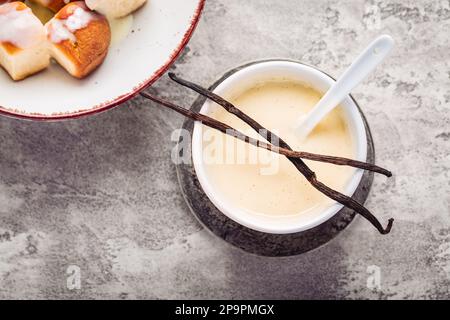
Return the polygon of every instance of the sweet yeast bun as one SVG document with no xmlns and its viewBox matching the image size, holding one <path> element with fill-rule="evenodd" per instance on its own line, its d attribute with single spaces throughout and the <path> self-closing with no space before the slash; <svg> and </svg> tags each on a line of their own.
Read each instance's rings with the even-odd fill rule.
<svg viewBox="0 0 450 320">
<path fill-rule="evenodd" d="M 107 54 L 111 40 L 111 32 L 109 24 L 107 20 L 103 15 L 93 12 L 85 4 L 83 0 L 70 3 L 64 7 L 46 24 L 48 41 L 49 43 L 51 56 L 64 68 L 73 76 L 77 78 L 84 78 L 101 65 Z"/>
<path fill-rule="evenodd" d="M 120 18 L 128 15 L 136 10 L 142 6 L 147 0 L 86 0 L 86 5 L 91 9 L 99 12 L 111 18 Z"/>
<path fill-rule="evenodd" d="M 46 37 L 46 33 L 45 28 L 41 22 L 23 2 L 16 1 L 12 2 L 8 2 L 0 6 L 0 64 L 9 74 L 13 80 L 21 80 L 48 67 L 50 59 Z"/>
</svg>

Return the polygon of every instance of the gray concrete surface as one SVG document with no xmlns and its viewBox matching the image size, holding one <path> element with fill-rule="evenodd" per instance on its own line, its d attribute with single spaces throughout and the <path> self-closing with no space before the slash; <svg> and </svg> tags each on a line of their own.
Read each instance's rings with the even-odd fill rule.
<svg viewBox="0 0 450 320">
<path fill-rule="evenodd" d="M 109 112 L 75 121 L 55 123 L 34 123 L 0 117 L 0 298 L 99 298 L 198 298 L 373 298 L 450 298 L 450 112 L 450 1 L 434 0 L 331 1 L 327 0 L 277 1 L 208 0 L 202 21 L 184 54 L 172 69 L 189 78 L 207 85 L 228 69 L 249 60 L 270 57 L 288 57 L 316 65 L 337 76 L 370 40 L 380 33 L 389 32 L 398 42 L 392 57 L 353 93 L 365 111 L 372 129 L 377 153 L 377 161 L 396 172 L 393 180 L 377 177 L 367 206 L 383 220 L 393 215 L 397 220 L 392 235 L 382 237 L 361 217 L 327 246 L 301 256 L 286 258 L 264 258 L 244 253 L 213 237 L 198 224 L 184 203 L 170 158 L 170 133 L 181 124 L 183 118 L 137 98 Z M 162 78 L 151 90 L 188 106 L 196 96 Z M 69 290 L 67 269 L 72 264 L 81 269 L 81 290 Z M 372 270 L 380 270 L 380 290 L 370 290 L 373 275 Z"/>
</svg>

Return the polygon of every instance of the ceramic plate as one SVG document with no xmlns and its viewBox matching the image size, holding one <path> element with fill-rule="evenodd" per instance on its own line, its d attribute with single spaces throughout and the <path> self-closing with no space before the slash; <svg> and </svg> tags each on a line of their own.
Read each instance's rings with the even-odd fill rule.
<svg viewBox="0 0 450 320">
<path fill-rule="evenodd" d="M 86 79 L 78 80 L 71 77 L 60 67 L 53 63 L 50 68 L 38 74 L 19 82 L 13 82 L 4 70 L 0 69 L 0 113 L 18 117 L 44 120 L 65 119 L 98 112 L 111 108 L 127 100 L 152 83 L 168 69 L 188 42 L 198 22 L 205 0 L 151 0 L 133 15 L 134 20 L 132 30 L 126 38 L 111 46 L 109 53 L 103 65 Z"/>
</svg>

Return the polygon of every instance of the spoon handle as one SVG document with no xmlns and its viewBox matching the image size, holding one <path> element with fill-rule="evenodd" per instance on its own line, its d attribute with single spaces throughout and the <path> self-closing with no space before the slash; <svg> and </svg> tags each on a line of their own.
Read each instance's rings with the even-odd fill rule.
<svg viewBox="0 0 450 320">
<path fill-rule="evenodd" d="M 394 40 L 389 35 L 382 35 L 372 42 L 366 49 L 352 64 L 332 87 L 328 91 L 311 111 L 304 117 L 301 118 L 295 128 L 297 134 L 301 137 L 305 138 L 317 125 L 324 117 L 344 100 L 358 84 L 364 80 L 386 57 L 390 52 L 394 45 Z"/>
</svg>

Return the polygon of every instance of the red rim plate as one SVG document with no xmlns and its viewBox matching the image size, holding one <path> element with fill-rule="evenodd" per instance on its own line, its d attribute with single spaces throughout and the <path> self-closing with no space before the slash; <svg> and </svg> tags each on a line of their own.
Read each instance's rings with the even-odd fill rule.
<svg viewBox="0 0 450 320">
<path fill-rule="evenodd" d="M 149 78 L 137 86 L 131 91 L 118 97 L 111 101 L 88 109 L 70 113 L 66 113 L 51 115 L 21 113 L 20 111 L 10 110 L 0 106 L 0 115 L 23 119 L 41 121 L 49 121 L 73 119 L 95 114 L 111 109 L 131 99 L 137 95 L 143 90 L 150 86 L 160 78 L 170 67 L 177 59 L 190 40 L 199 22 L 206 0 L 200 0 L 190 25 L 178 47 L 174 51 L 166 63 Z"/>
</svg>

